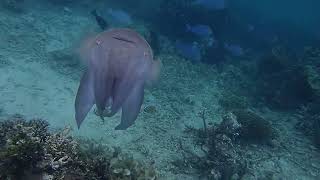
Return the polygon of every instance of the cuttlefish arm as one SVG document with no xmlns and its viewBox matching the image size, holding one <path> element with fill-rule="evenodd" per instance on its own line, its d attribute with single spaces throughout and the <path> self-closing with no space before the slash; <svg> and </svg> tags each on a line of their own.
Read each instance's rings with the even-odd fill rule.
<svg viewBox="0 0 320 180">
<path fill-rule="evenodd" d="M 75 117 L 77 124 L 78 128 L 80 128 L 80 126 L 95 102 L 94 96 L 93 81 L 93 73 L 88 70 L 83 74 L 80 83 L 76 97 L 75 104 Z"/>
<path fill-rule="evenodd" d="M 88 68 L 81 79 L 75 102 L 75 118 L 79 129 L 83 121 L 95 103 L 98 109 L 98 113 L 103 120 L 102 113 L 106 105 L 107 101 L 111 94 L 112 84 L 112 78 L 110 73 L 108 70 L 108 63 L 106 63 L 108 60 L 108 52 L 104 51 L 101 43 L 99 44 L 95 44 L 92 48 L 89 58 Z"/>
<path fill-rule="evenodd" d="M 132 125 L 133 125 L 140 111 L 144 96 L 144 80 L 140 79 L 135 79 L 136 76 L 132 76 L 132 75 L 133 74 L 129 73 L 120 80 L 116 82 L 115 81 L 115 85 L 114 98 L 111 104 L 112 104 L 110 110 L 105 109 L 102 114 L 99 114 L 98 110 L 95 111 L 96 114 L 100 116 L 106 116 L 110 117 L 117 113 L 120 108 L 122 109 L 121 121 L 119 125 L 117 126 L 116 126 L 115 130 L 125 130 Z"/>
<path fill-rule="evenodd" d="M 133 125 L 140 111 L 144 96 L 144 84 L 141 80 L 141 82 L 135 83 L 133 87 L 129 93 L 127 97 L 122 105 L 122 110 L 121 121 L 119 125 L 115 127 L 115 130 L 125 130 L 132 125 Z"/>
<path fill-rule="evenodd" d="M 106 106 L 107 102 L 111 95 L 113 80 L 112 75 L 109 69 L 109 64 L 108 62 L 110 58 L 109 53 L 108 51 L 104 50 L 103 46 L 101 41 L 100 44 L 96 44 L 96 45 L 93 49 L 91 60 L 91 64 L 89 67 L 94 73 L 93 72 L 94 80 L 94 84 L 93 82 L 94 89 L 95 103 L 97 107 L 97 112 L 99 116 L 103 119 L 103 112 Z"/>
</svg>

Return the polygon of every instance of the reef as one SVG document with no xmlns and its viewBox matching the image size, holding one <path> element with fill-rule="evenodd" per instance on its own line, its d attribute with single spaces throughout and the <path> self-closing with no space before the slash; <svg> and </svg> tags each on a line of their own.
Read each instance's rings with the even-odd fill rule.
<svg viewBox="0 0 320 180">
<path fill-rule="evenodd" d="M 0 179 L 93 179 L 109 179 L 113 180 L 120 179 L 156 179 L 156 172 L 152 164 L 147 165 L 134 159 L 128 154 L 122 153 L 120 149 L 101 144 L 93 140 L 74 138 L 70 135 L 70 128 L 66 128 L 55 132 L 49 131 L 49 124 L 44 120 L 40 119 L 26 120 L 22 117 L 18 115 L 0 122 Z"/>
<path fill-rule="evenodd" d="M 270 148 L 275 147 L 269 142 L 276 141 L 278 135 L 270 122 L 252 111 L 238 109 L 229 112 L 223 115 L 221 123 L 207 127 L 204 112 L 201 116 L 204 123 L 204 129 L 196 129 L 188 126 L 184 133 L 192 135 L 199 146 L 204 155 L 201 156 L 182 146 L 180 142 L 180 148 L 183 153 L 183 160 L 179 161 L 179 160 L 172 162 L 180 169 L 191 167 L 197 170 L 196 174 L 201 174 L 208 179 L 241 179 L 246 177 L 256 168 L 254 164 L 254 159 L 247 154 L 248 149 L 254 144 L 263 148 Z M 190 170 L 185 170 L 185 172 L 190 172 Z M 181 164 L 185 164 L 182 167 Z"/>
</svg>

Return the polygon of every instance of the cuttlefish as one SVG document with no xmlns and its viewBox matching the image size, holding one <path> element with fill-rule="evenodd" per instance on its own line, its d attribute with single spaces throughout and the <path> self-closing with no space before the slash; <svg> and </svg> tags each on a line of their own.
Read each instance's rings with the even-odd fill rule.
<svg viewBox="0 0 320 180">
<path fill-rule="evenodd" d="M 159 73 L 160 61 L 153 60 L 153 52 L 146 40 L 136 32 L 129 29 L 119 28 L 105 31 L 87 39 L 82 45 L 80 49 L 80 55 L 87 63 L 87 68 L 81 79 L 75 101 L 75 117 L 78 129 L 93 106 L 96 105 L 96 112 L 102 119 L 106 116 L 111 117 L 117 113 L 121 109 L 121 123 L 114 128 L 117 130 L 124 130 L 133 125 L 140 111 L 144 96 L 144 88 L 156 80 Z"/>
</svg>

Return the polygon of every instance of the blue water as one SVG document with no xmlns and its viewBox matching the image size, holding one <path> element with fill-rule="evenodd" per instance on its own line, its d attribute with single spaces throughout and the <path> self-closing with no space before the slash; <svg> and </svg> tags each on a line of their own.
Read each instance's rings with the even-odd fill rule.
<svg viewBox="0 0 320 180">
<path fill-rule="evenodd" d="M 0 118 L 2 122 L 16 114 L 20 114 L 27 120 L 40 118 L 47 121 L 51 130 L 69 127 L 72 136 L 93 139 L 109 147 L 119 147 L 124 152 L 148 165 L 152 164 L 157 171 L 157 179 L 320 179 L 320 23 L 320 1 L 314 0 L 253 1 L 245 0 L 107 0 L 102 1 L 76 0 L 1 0 L 0 5 Z M 0 155 L 7 148 L 0 131 Z M 0 158 L 0 170 L 2 165 L 4 160 Z"/>
</svg>

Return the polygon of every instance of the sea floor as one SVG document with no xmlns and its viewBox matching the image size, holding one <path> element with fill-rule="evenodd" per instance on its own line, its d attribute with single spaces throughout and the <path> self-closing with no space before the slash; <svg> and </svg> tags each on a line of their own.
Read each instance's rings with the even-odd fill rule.
<svg viewBox="0 0 320 180">
<path fill-rule="evenodd" d="M 120 115 L 118 114 L 111 118 L 106 118 L 104 123 L 92 111 L 78 131 L 74 118 L 74 100 L 83 68 L 73 57 L 59 55 L 60 52 L 64 52 L 74 47 L 74 43 L 82 36 L 85 31 L 98 28 L 95 21 L 90 15 L 90 7 L 51 6 L 40 4 L 26 6 L 23 12 L 18 13 L 0 9 L 0 114 L 2 118 L 15 114 L 24 115 L 27 119 L 40 118 L 48 120 L 53 129 L 71 127 L 74 135 L 92 138 L 109 145 L 121 147 L 123 151 L 131 153 L 136 158 L 150 163 L 154 163 L 159 173 L 160 179 L 198 179 L 198 174 L 187 174 L 176 171 L 172 162 L 177 159 L 183 158 L 180 146 L 181 144 L 195 153 L 199 151 L 194 142 L 193 138 L 184 132 L 186 127 L 203 128 L 203 123 L 199 113 L 205 109 L 208 123 L 220 122 L 223 114 L 218 100 L 224 90 L 222 86 L 224 74 L 212 67 L 201 64 L 192 64 L 173 54 L 163 54 L 159 56 L 163 64 L 161 75 L 159 82 L 155 87 L 145 90 L 145 100 L 140 114 L 134 126 L 125 131 L 115 131 L 114 127 L 119 123 Z M 271 150 L 267 148 L 257 146 L 247 147 L 253 157 L 265 157 L 257 160 L 255 167 L 255 177 L 272 171 L 274 179 L 318 179 L 320 175 L 320 153 L 304 135 L 294 130 L 293 123 L 295 116 L 289 113 L 280 113 L 267 110 L 257 110 L 276 123 L 281 131 L 280 144 L 277 149 Z"/>
</svg>

